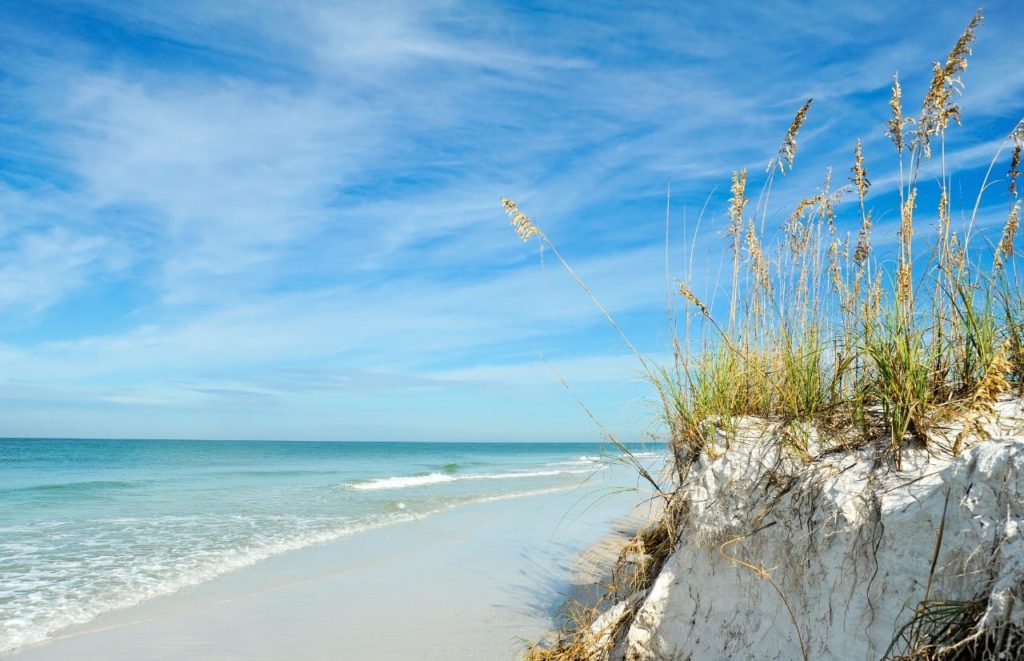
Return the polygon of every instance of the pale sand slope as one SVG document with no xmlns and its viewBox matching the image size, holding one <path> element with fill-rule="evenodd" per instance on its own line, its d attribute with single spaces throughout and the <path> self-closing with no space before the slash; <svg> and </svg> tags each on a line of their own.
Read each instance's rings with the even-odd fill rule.
<svg viewBox="0 0 1024 661">
<path fill-rule="evenodd" d="M 950 453 L 958 433 L 955 419 L 932 434 L 928 448 L 904 447 L 902 471 L 879 459 L 878 446 L 824 453 L 831 439 L 808 434 L 812 463 L 801 460 L 778 423 L 750 418 L 737 420 L 736 433 L 722 438 L 716 458 L 702 456 L 691 467 L 676 496 L 686 506 L 679 520 L 679 543 L 648 592 L 628 630 L 623 651 L 627 661 L 690 659 L 869 661 L 907 652 L 909 641 L 898 634 L 918 614 L 921 633 L 938 632 L 938 617 L 949 618 L 955 641 L 982 635 L 985 658 L 1024 660 L 1024 453 L 1024 400 L 1007 398 L 997 403 L 984 428 L 989 438 L 968 437 L 958 457 Z M 982 650 L 965 647 L 958 658 L 976 658 Z"/>
<path fill-rule="evenodd" d="M 520 638 L 537 639 L 552 627 L 552 616 L 569 590 L 575 556 L 607 534 L 613 519 L 625 515 L 642 497 L 634 492 L 596 499 L 610 485 L 601 482 L 573 490 L 463 506 L 417 521 L 374 530 L 277 557 L 198 586 L 121 611 L 109 613 L 88 624 L 64 631 L 51 641 L 17 651 L 11 656 L 19 661 L 42 659 L 471 659 L 475 661 L 516 658 L 524 648 Z"/>
</svg>

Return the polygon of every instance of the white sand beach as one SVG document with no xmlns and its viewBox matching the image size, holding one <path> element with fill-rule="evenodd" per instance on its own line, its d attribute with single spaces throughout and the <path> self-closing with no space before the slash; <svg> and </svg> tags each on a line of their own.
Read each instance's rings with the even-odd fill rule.
<svg viewBox="0 0 1024 661">
<path fill-rule="evenodd" d="M 66 629 L 47 642 L 15 650 L 11 657 L 23 661 L 50 659 L 469 659 L 479 661 L 516 658 L 524 649 L 523 640 L 537 639 L 552 627 L 554 614 L 570 590 L 581 552 L 608 538 L 612 521 L 628 513 L 641 498 L 636 492 L 603 497 L 592 487 L 468 505 L 408 523 L 377 529 L 276 557 L 197 586 L 126 609 L 111 612 L 84 625 Z"/>
</svg>

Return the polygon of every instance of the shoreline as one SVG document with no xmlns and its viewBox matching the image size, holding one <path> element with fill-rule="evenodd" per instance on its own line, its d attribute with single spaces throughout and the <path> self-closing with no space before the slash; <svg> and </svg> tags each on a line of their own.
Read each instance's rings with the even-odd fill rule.
<svg viewBox="0 0 1024 661">
<path fill-rule="evenodd" d="M 557 613 L 580 586 L 579 568 L 583 558 L 615 536 L 642 496 L 636 492 L 601 496 L 596 492 L 608 478 L 561 491 L 471 503 L 415 520 L 384 527 L 285 553 L 177 592 L 103 614 L 89 622 L 64 629 L 45 641 L 17 648 L 0 656 L 14 659 L 244 658 L 336 658 L 341 653 L 359 658 L 510 659 L 521 655 L 528 641 L 540 638 L 557 626 Z"/>
</svg>

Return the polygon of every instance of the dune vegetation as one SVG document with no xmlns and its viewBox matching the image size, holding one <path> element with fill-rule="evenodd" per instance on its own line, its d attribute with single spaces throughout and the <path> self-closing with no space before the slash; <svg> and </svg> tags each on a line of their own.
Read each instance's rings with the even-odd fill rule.
<svg viewBox="0 0 1024 661">
<path fill-rule="evenodd" d="M 1024 384 L 1024 300 L 1021 287 L 1021 256 L 1015 246 L 1022 210 L 1020 183 L 1024 120 L 1008 126 L 1005 139 L 993 155 L 980 187 L 964 195 L 954 183 L 945 159 L 945 135 L 960 123 L 959 95 L 975 35 L 983 20 L 980 12 L 973 17 L 944 60 L 934 63 L 932 80 L 917 112 L 908 114 L 899 78 L 893 78 L 887 119 L 880 126 L 890 140 L 899 179 L 874 192 L 860 141 L 851 139 L 850 161 L 839 172 L 827 171 L 819 188 L 801 195 L 779 228 L 768 224 L 781 211 L 771 203 L 797 162 L 799 132 L 815 111 L 810 98 L 799 109 L 764 172 L 734 171 L 722 238 L 699 237 L 701 241 L 723 240 L 730 259 L 730 279 L 709 291 L 677 280 L 679 311 L 671 310 L 673 346 L 670 364 L 659 364 L 637 349 L 532 218 L 510 200 L 501 201 L 521 239 L 539 242 L 560 260 L 624 340 L 657 392 L 675 468 L 676 485 L 684 483 L 695 461 L 722 456 L 739 427 L 760 419 L 776 431 L 763 437 L 809 467 L 825 454 L 868 449 L 891 471 L 902 471 L 906 452 L 920 450 L 954 457 L 987 438 L 985 420 L 1000 399 L 1021 395 Z M 666 487 L 665 518 L 626 547 L 607 601 L 576 613 L 579 625 L 530 650 L 532 659 L 586 659 L 597 638 L 593 621 L 607 606 L 650 583 L 675 543 L 676 518 L 686 507 L 672 499 L 674 487 Z M 1006 199 L 1002 227 L 984 226 L 978 211 L 991 208 L 997 195 Z M 926 641 L 909 651 L 905 658 L 951 658 Z M 878 218 L 896 218 L 894 237 L 875 236 Z M 838 220 L 859 220 L 857 231 L 840 232 Z M 646 558 L 640 571 L 631 559 Z M 918 200 L 938 200 L 926 208 Z"/>
</svg>

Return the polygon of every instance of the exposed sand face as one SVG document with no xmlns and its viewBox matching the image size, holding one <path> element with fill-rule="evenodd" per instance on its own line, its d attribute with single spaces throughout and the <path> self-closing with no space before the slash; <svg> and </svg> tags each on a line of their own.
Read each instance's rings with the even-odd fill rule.
<svg viewBox="0 0 1024 661">
<path fill-rule="evenodd" d="M 647 594 L 626 635 L 624 657 L 630 661 L 666 659 L 880 659 L 923 599 L 962 603 L 979 599 L 982 628 L 1024 628 L 1024 609 L 1019 608 L 1024 589 L 1024 401 L 1001 401 L 989 430 L 992 438 L 966 450 L 958 457 L 916 449 L 905 453 L 903 471 L 893 471 L 869 449 L 836 453 L 806 467 L 777 443 L 757 442 L 738 436 L 724 455 L 695 463 L 680 495 L 690 504 L 678 546 Z M 996 643 L 1023 655 L 1019 637 Z M 936 562 L 933 582 L 929 583 L 933 556 Z M 742 430 L 757 431 L 753 423 Z"/>
<path fill-rule="evenodd" d="M 525 648 L 523 640 L 538 639 L 552 628 L 553 616 L 572 587 L 574 562 L 581 551 L 607 534 L 611 520 L 626 514 L 642 497 L 634 492 L 598 499 L 596 490 L 608 484 L 592 484 L 575 490 L 465 506 L 410 523 L 396 525 L 283 555 L 195 587 L 122 611 L 112 612 L 88 624 L 64 631 L 52 641 L 16 651 L 12 656 L 18 660 L 43 659 L 471 659 L 479 661 L 516 658 Z"/>
</svg>

